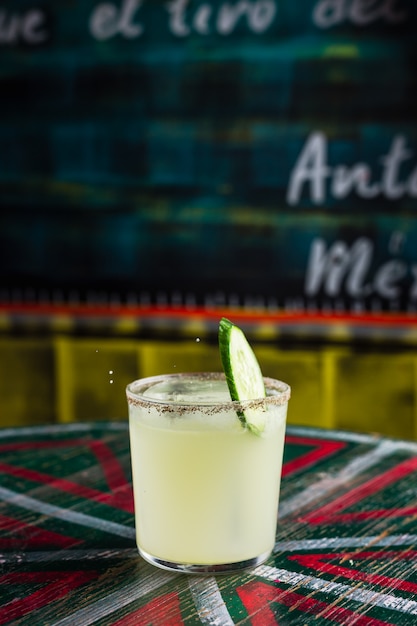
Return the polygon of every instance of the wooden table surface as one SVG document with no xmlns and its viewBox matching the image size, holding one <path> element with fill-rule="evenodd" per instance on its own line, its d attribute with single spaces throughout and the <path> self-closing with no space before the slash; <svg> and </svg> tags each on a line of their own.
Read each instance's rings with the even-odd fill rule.
<svg viewBox="0 0 417 626">
<path fill-rule="evenodd" d="M 288 427 L 277 539 L 274 553 L 264 565 L 237 575 L 202 577 L 168 573 L 146 564 L 136 553 L 127 423 L 110 422 L 0 430 L 0 624 L 68 626 L 96 624 L 101 626 L 156 625 L 170 626 L 203 624 L 214 626 L 240 624 L 257 626 L 347 624 L 352 625 L 417 624 L 417 444 L 361 435 Z"/>
</svg>

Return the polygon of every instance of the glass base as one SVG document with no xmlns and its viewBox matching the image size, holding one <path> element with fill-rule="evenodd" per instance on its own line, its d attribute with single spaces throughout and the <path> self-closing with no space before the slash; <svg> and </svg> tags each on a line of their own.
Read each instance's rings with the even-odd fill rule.
<svg viewBox="0 0 417 626">
<path fill-rule="evenodd" d="M 138 548 L 139 554 L 149 563 L 159 568 L 173 572 L 192 574 L 208 574 L 212 575 L 233 573 L 241 570 L 255 567 L 263 563 L 271 555 L 271 550 L 265 553 L 253 558 L 237 562 L 218 564 L 200 564 L 178 563 L 164 560 L 149 554 Z"/>
</svg>

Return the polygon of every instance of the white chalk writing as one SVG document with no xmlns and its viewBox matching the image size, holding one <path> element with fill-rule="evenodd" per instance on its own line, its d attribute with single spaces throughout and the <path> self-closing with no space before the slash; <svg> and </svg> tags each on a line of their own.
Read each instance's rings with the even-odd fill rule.
<svg viewBox="0 0 417 626">
<path fill-rule="evenodd" d="M 38 45 L 46 41 L 49 36 L 46 27 L 46 15 L 41 9 L 31 9 L 21 14 L 15 13 L 11 13 L 6 10 L 0 10 L 0 45 L 12 45 L 20 43 L 24 43 L 30 45 Z"/>
<path fill-rule="evenodd" d="M 170 33 L 176 37 L 219 35 L 223 37 L 231 35 L 242 25 L 255 35 L 261 35 L 273 26 L 281 25 L 276 23 L 280 15 L 280 0 L 243 0 L 225 1 L 216 5 L 208 0 L 168 0 L 160 4 L 161 18 L 161 25 L 167 26 Z M 336 27 L 344 23 L 349 23 L 358 28 L 364 28 L 378 21 L 394 26 L 409 18 L 406 8 L 400 5 L 400 0 L 317 0 L 312 9 L 311 18 L 313 25 L 320 30 Z M 89 16 L 89 33 L 97 40 L 104 41 L 117 36 L 130 40 L 134 40 L 142 36 L 146 28 L 145 24 L 146 14 L 141 16 L 141 10 L 145 4 L 152 5 L 151 0 L 116 0 L 97 3 Z M 4 9 L 0 10 L 0 45 L 16 45 L 23 43 L 34 46 L 50 40 L 44 7 L 39 7 L 20 12 Z"/>
<path fill-rule="evenodd" d="M 398 7 L 398 0 L 319 0 L 315 6 L 313 12 L 313 22 L 319 28 L 326 29 L 340 24 L 344 22 L 349 22 L 359 27 L 364 27 L 378 20 L 381 20 L 389 24 L 395 24 L 404 21 L 407 17 L 406 11 Z"/>
<path fill-rule="evenodd" d="M 402 282 L 410 272 L 414 277 L 415 282 L 410 291 L 411 299 L 417 295 L 417 264 L 409 267 L 406 262 L 398 258 L 389 259 L 374 271 L 373 277 L 369 276 L 373 262 L 374 244 L 368 237 L 360 237 L 349 247 L 347 243 L 340 240 L 336 241 L 327 249 L 325 241 L 319 238 L 313 240 L 310 250 L 305 281 L 305 295 L 314 297 L 322 288 L 325 295 L 329 297 L 338 297 L 342 292 L 343 286 L 347 295 L 354 298 L 366 297 L 372 294 L 384 299 L 393 300 L 401 296 Z"/>
<path fill-rule="evenodd" d="M 272 0 L 240 0 L 233 5 L 229 3 L 222 4 L 216 11 L 210 3 L 204 3 L 197 7 L 187 20 L 186 12 L 190 4 L 189 0 L 171 0 L 167 6 L 170 17 L 169 26 L 172 33 L 177 36 L 183 37 L 195 32 L 202 35 L 206 35 L 212 32 L 216 32 L 222 35 L 229 35 L 235 30 L 239 21 L 244 19 L 252 32 L 259 34 L 263 32 L 273 23 L 276 12 L 276 3 Z"/>
<path fill-rule="evenodd" d="M 240 22 L 244 21 L 252 32 L 259 34 L 263 33 L 273 22 L 276 12 L 276 5 L 274 0 L 240 0 L 234 4 L 225 2 L 215 9 L 211 3 L 205 2 L 192 8 L 189 0 L 172 0 L 165 5 L 168 15 L 168 26 L 171 33 L 178 37 L 185 37 L 191 34 L 208 35 L 212 33 L 223 35 L 229 35 L 234 32 Z M 125 38 L 134 39 L 141 36 L 144 31 L 144 25 L 139 22 L 139 10 L 143 4 L 143 0 L 123 0 L 119 6 L 108 2 L 97 5 L 91 14 L 89 26 L 91 34 L 97 39 L 104 40 L 120 35 Z"/>
<path fill-rule="evenodd" d="M 413 169 L 410 175 L 404 180 L 400 180 L 400 171 L 402 164 L 413 156 L 413 152 L 406 147 L 407 141 L 403 135 L 395 135 L 392 140 L 390 148 L 387 154 L 381 157 L 382 169 L 382 175 L 379 181 L 372 180 L 372 171 L 371 166 L 365 163 L 359 163 L 349 166 L 342 164 L 332 167 L 328 161 L 327 138 L 322 132 L 314 132 L 308 137 L 291 173 L 287 196 L 288 204 L 293 205 L 299 202 L 304 186 L 308 187 L 313 204 L 323 204 L 327 199 L 328 193 L 336 199 L 342 199 L 354 192 L 360 197 L 369 199 L 382 195 L 389 199 L 396 200 L 408 194 L 411 197 L 417 197 L 417 166 Z M 330 185 L 326 185 L 329 178 Z"/>
<path fill-rule="evenodd" d="M 90 17 L 90 32 L 96 39 L 105 40 L 113 37 L 118 34 L 126 38 L 131 39 L 135 38 L 141 35 L 144 27 L 135 20 L 138 9 L 142 6 L 142 0 L 123 0 L 119 9 L 113 3 L 104 3 L 97 6 Z"/>
</svg>

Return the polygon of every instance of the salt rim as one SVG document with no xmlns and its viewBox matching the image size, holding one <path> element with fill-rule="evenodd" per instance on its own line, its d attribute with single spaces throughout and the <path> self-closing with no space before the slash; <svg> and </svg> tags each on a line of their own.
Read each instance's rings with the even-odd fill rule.
<svg viewBox="0 0 417 626">
<path fill-rule="evenodd" d="M 150 386 L 167 379 L 173 379 L 187 377 L 205 381 L 216 380 L 226 380 L 224 373 L 211 372 L 193 373 L 179 373 L 154 376 L 136 380 L 126 386 L 126 392 L 128 404 L 146 409 L 157 407 L 163 413 L 170 413 L 179 414 L 197 411 L 210 415 L 226 411 L 234 410 L 243 412 L 248 409 L 254 409 L 271 406 L 278 406 L 286 404 L 289 400 L 291 395 L 291 387 L 285 382 L 267 377 L 263 378 L 267 391 L 275 392 L 275 394 L 252 400 L 212 403 L 197 402 L 188 404 L 174 401 L 154 399 L 149 397 L 145 397 L 133 390 L 133 386 L 139 386 L 140 390 L 144 391 Z"/>
</svg>

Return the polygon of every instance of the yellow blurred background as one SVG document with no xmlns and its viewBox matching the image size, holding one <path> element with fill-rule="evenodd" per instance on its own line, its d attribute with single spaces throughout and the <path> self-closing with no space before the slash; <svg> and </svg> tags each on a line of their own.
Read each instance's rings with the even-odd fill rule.
<svg viewBox="0 0 417 626">
<path fill-rule="evenodd" d="M 117 419 L 127 419 L 127 408 L 124 387 L 136 378 L 171 372 L 221 370 L 218 348 L 210 338 L 189 338 L 170 342 L 129 338 L 74 337 L 59 334 L 46 337 L 0 337 L 0 368 L 1 426 L 18 426 L 46 423 Z M 256 340 L 253 345 L 265 375 L 285 380 L 293 387 L 288 417 L 289 424 L 378 433 L 401 438 L 417 438 L 417 354 L 414 348 L 391 348 L 384 346 L 363 349 L 349 345 L 321 345 L 309 347 L 280 347 Z"/>
</svg>

